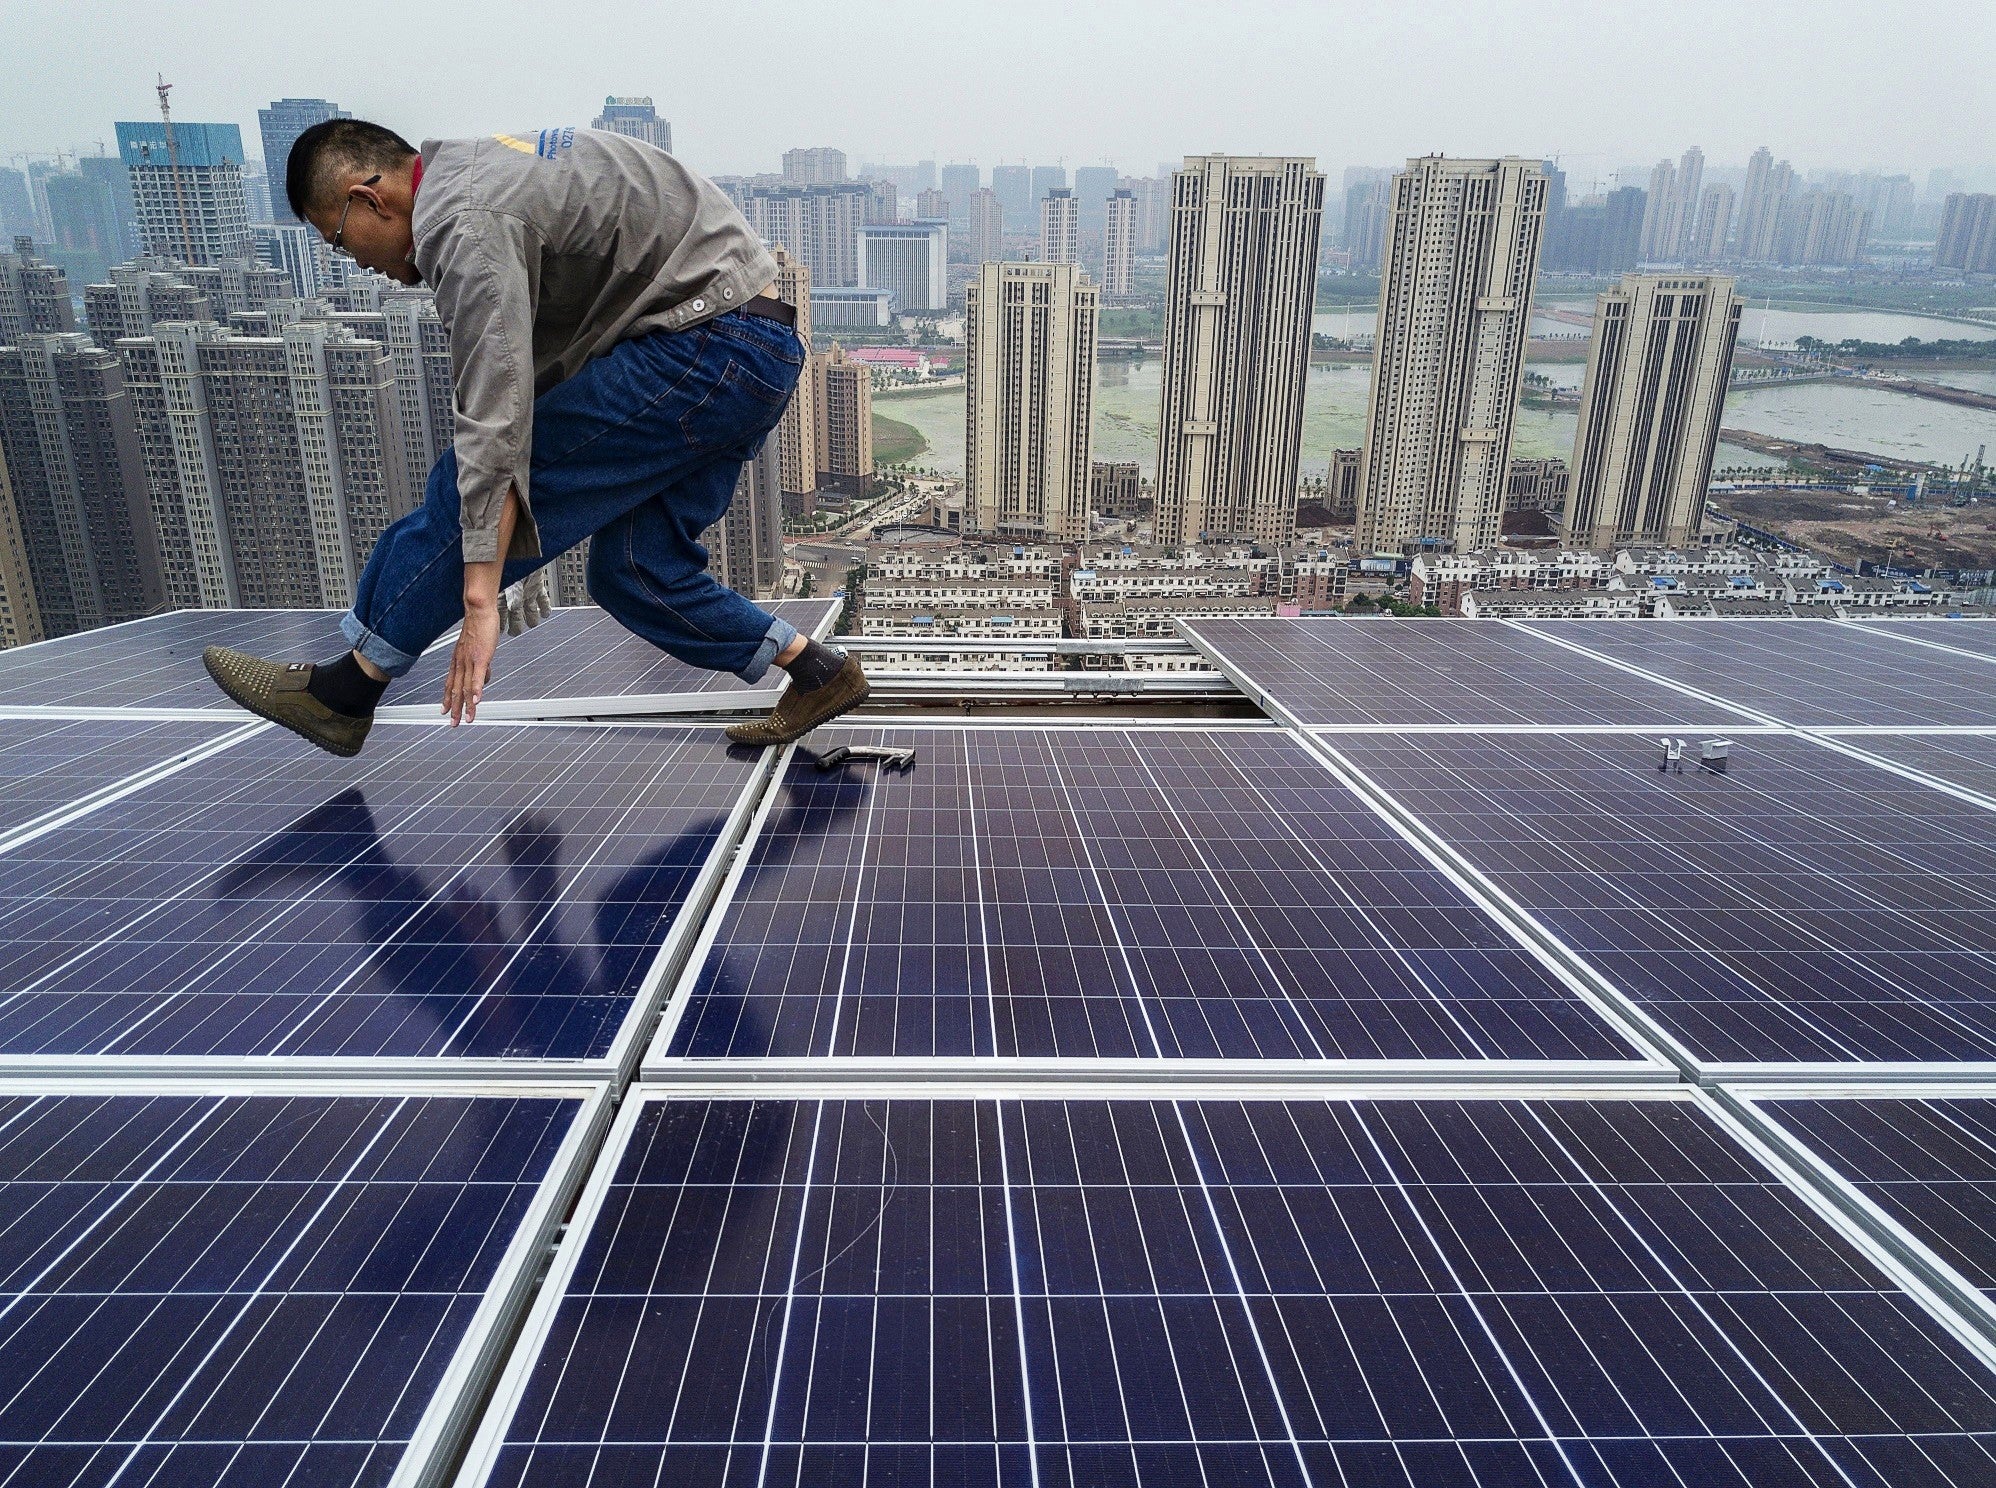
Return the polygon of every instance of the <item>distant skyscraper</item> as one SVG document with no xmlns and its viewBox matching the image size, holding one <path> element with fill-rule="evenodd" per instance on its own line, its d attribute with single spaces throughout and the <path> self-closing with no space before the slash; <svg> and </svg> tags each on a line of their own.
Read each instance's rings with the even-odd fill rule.
<svg viewBox="0 0 1996 1488">
<path fill-rule="evenodd" d="M 1734 192 L 1730 186 L 1722 184 L 1707 185 L 1701 194 L 1695 225 L 1685 257 L 1692 261 L 1710 263 L 1721 261 L 1727 254 L 1733 216 Z"/>
<path fill-rule="evenodd" d="M 786 182 L 806 185 L 843 183 L 848 180 L 847 158 L 843 150 L 827 147 L 801 147 L 785 151 L 782 157 L 782 174 Z"/>
<path fill-rule="evenodd" d="M 1352 270 L 1366 273 L 1378 271 L 1383 253 L 1391 187 L 1391 174 L 1383 174 L 1377 178 L 1357 181 L 1346 189 L 1344 209 L 1343 245 L 1352 256 Z"/>
<path fill-rule="evenodd" d="M 1104 166 L 1079 167 L 1074 173 L 1073 192 L 1079 211 L 1079 224 L 1081 231 L 1091 233 L 1102 231 L 1105 227 L 1107 202 L 1117 187 L 1121 175 L 1115 168 Z"/>
<path fill-rule="evenodd" d="M 667 152 L 672 150 L 671 122 L 659 117 L 650 96 L 613 96 L 606 96 L 602 113 L 593 121 L 591 127 L 597 130 L 617 133 L 641 140 Z"/>
<path fill-rule="evenodd" d="M 251 227 L 258 260 L 286 274 L 297 296 L 313 299 L 334 284 L 330 268 L 331 250 L 316 228 L 306 224 L 264 224 Z"/>
<path fill-rule="evenodd" d="M 849 360 L 842 346 L 836 344 L 827 352 L 813 354 L 808 371 L 814 380 L 815 444 L 818 486 L 859 494 L 871 484 L 875 472 L 872 435 L 872 388 L 870 371 L 864 364 Z"/>
<path fill-rule="evenodd" d="M 1073 263 L 1078 261 L 1079 248 L 1078 203 L 1067 188 L 1054 188 L 1040 202 L 1040 261 L 1052 263 Z"/>
<path fill-rule="evenodd" d="M 120 247 L 123 239 L 115 198 L 101 176 L 68 173 L 50 177 L 45 184 L 52 232 L 51 258 L 60 265 L 72 285 L 85 285 L 100 281 L 113 263 L 121 261 Z"/>
<path fill-rule="evenodd" d="M 1068 187 L 1069 183 L 1066 169 L 1058 164 L 1032 167 L 1030 179 L 1031 195 L 1034 201 L 1042 200 L 1051 190 Z"/>
<path fill-rule="evenodd" d="M 814 285 L 853 286 L 858 284 L 858 236 L 872 192 L 864 182 L 835 185 L 753 184 L 746 188 L 741 205 L 751 226 L 769 242 L 781 244 L 809 268 Z"/>
<path fill-rule="evenodd" d="M 109 282 L 85 288 L 87 324 L 100 345 L 112 346 L 122 338 L 147 336 L 156 324 L 169 321 L 199 322 L 217 320 L 216 309 L 205 290 L 188 282 L 183 271 L 167 268 L 165 259 L 147 259 L 111 268 Z"/>
<path fill-rule="evenodd" d="M 1599 294 L 1572 464 L 1565 523 L 1567 540 L 1578 547 L 1601 548 L 1640 545 L 1676 546 L 1696 541 L 1715 453 L 1741 307 L 1726 276 L 1625 275 L 1618 289 Z"/>
<path fill-rule="evenodd" d="M 1782 265 L 1803 267 L 1852 265 L 1860 260 L 1870 235 L 1868 214 L 1860 209 L 1850 194 L 1813 188 L 1783 200 L 1777 214 L 1774 260 Z"/>
<path fill-rule="evenodd" d="M 1543 227 L 1546 181 L 1537 161 L 1517 158 L 1462 160 L 1432 156 L 1413 159 L 1394 181 L 1378 323 L 1356 539 L 1358 548 L 1396 550 L 1420 540 L 1437 540 L 1465 553 L 1493 544 L 1498 537 Z"/>
<path fill-rule="evenodd" d="M 0 253 L 0 345 L 17 345 L 27 334 L 58 334 L 75 329 L 71 286 L 62 268 L 35 255 L 30 239 L 17 239 L 12 253 Z"/>
<path fill-rule="evenodd" d="M 1107 296 L 1126 297 L 1134 292 L 1134 257 L 1137 223 L 1137 208 L 1133 191 L 1118 188 L 1107 202 L 1103 235 L 1102 293 Z"/>
<path fill-rule="evenodd" d="M 9 167 L 0 167 L 0 234 L 8 240 L 23 236 L 33 237 L 39 229 L 26 176 L 22 171 Z"/>
<path fill-rule="evenodd" d="M 1324 178 L 1311 159 L 1217 156 L 1189 157 L 1174 178 L 1174 206 L 1167 285 L 1155 515 L 1157 541 L 1174 545 L 1213 537 L 1283 544 L 1293 538 L 1303 407 L 1323 210 Z"/>
<path fill-rule="evenodd" d="M 973 263 L 995 262 L 1004 258 L 1004 210 L 995 192 L 987 188 L 973 193 L 968 211 L 968 226 L 966 236 L 966 261 Z"/>
<path fill-rule="evenodd" d="M 975 532 L 997 536 L 1076 543 L 1087 538 L 1098 300 L 1096 290 L 1071 262 L 1023 263 L 983 263 L 978 278 L 966 289 L 966 524 Z"/>
<path fill-rule="evenodd" d="M 940 190 L 959 211 L 969 199 L 982 185 L 980 166 L 962 163 L 942 166 L 940 174 Z"/>
<path fill-rule="evenodd" d="M 886 289 L 895 295 L 898 309 L 903 312 L 937 312 L 947 307 L 947 223 L 943 220 L 926 220 L 917 222 L 864 225 L 859 229 L 858 246 L 860 287 Z"/>
<path fill-rule="evenodd" d="M 332 102 L 322 99 L 287 98 L 275 101 L 258 111 L 265 172 L 270 198 L 270 222 L 295 224 L 299 220 L 290 210 L 286 188 L 289 154 L 298 136 L 311 126 L 332 119 L 353 117 Z M 175 125 L 176 136 L 186 126 Z"/>
<path fill-rule="evenodd" d="M 815 389 L 815 379 L 808 374 L 799 377 L 780 420 L 775 441 L 780 453 L 779 485 L 788 506 L 804 512 L 817 488 Z M 812 329 L 811 300 L 812 280 L 808 269 L 779 245 L 773 250 L 777 264 L 776 290 L 778 297 L 797 311 L 795 330 L 804 346 L 810 346 Z"/>
<path fill-rule="evenodd" d="M 12 483 L 5 460 L 4 447 L 0 445 L 0 650 L 45 639 L 25 543 L 15 505 Z"/>
<path fill-rule="evenodd" d="M 1641 232 L 1647 209 L 1646 193 L 1639 187 L 1622 187 L 1611 191 L 1606 195 L 1599 257 L 1592 266 L 1598 272 L 1620 273 L 1634 268 L 1641 259 Z"/>
<path fill-rule="evenodd" d="M 1024 166 L 1001 166 L 993 168 L 990 188 L 996 195 L 1003 211 L 1003 222 L 1005 231 L 1025 230 L 1033 222 L 1034 200 L 1030 170 Z"/>
<path fill-rule="evenodd" d="M 1996 273 L 1996 194 L 1953 193 L 1946 197 L 1934 258 L 1936 269 L 1961 273 Z"/>
<path fill-rule="evenodd" d="M 1794 190 L 1793 168 L 1787 161 L 1776 163 L 1767 147 L 1759 147 L 1750 158 L 1741 197 L 1735 255 L 1745 262 L 1769 262 L 1775 258 L 1781 209 Z"/>
<path fill-rule="evenodd" d="M 121 156 L 129 170 L 144 252 L 175 257 L 194 265 L 210 265 L 253 256 L 253 247 L 242 175 L 244 157 L 239 129 L 233 124 L 174 123 L 171 151 L 162 121 L 118 122 L 115 127 Z"/>
<path fill-rule="evenodd" d="M 944 192 L 936 189 L 929 189 L 916 194 L 915 213 L 917 219 L 952 221 L 952 206 Z"/>
<path fill-rule="evenodd" d="M 1172 181 L 1170 175 L 1151 177 L 1131 178 L 1123 183 L 1130 189 L 1136 202 L 1137 218 L 1135 247 L 1138 253 L 1152 254 L 1164 251 L 1169 241 L 1172 207 Z"/>
<path fill-rule="evenodd" d="M 140 254 L 143 249 L 132 191 L 130 172 L 119 156 L 79 156 L 77 163 L 78 172 L 91 180 L 101 182 L 111 199 L 117 222 L 117 242 L 109 262 L 122 263 Z"/>
<path fill-rule="evenodd" d="M 721 584 L 755 601 L 775 598 L 783 576 L 783 498 L 780 455 L 775 441 L 766 441 L 756 456 L 743 462 L 732 501 L 722 519 L 700 535 L 710 554 L 710 570 Z"/>
<path fill-rule="evenodd" d="M 1640 253 L 1646 261 L 1677 262 L 1689 257 L 1694 238 L 1702 183 L 1703 153 L 1694 146 L 1674 165 L 1668 160 L 1658 162 L 1651 172 Z"/>
<path fill-rule="evenodd" d="M 871 224 L 890 224 L 900 220 L 899 205 L 900 200 L 898 184 L 894 180 L 874 179 L 865 183 L 870 191 L 864 205 L 863 222 Z"/>
<path fill-rule="evenodd" d="M 165 593 L 158 536 L 147 497 L 143 457 L 120 360 L 82 333 L 28 334 L 17 345 L 0 348 L 0 442 L 13 488 L 14 504 L 43 634 L 55 636 L 136 618 L 164 607 Z"/>
</svg>

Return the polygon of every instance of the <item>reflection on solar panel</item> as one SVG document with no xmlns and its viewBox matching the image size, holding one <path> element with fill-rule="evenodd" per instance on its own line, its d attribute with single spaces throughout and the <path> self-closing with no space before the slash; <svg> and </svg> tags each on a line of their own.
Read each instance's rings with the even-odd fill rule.
<svg viewBox="0 0 1996 1488">
<path fill-rule="evenodd" d="M 1845 741 L 1870 754 L 1965 789 L 1996 799 L 1996 736 L 1963 734 L 1939 735 L 1866 735 Z"/>
<path fill-rule="evenodd" d="M 501 1488 L 580 1483 L 1363 1484 L 1973 1484 L 1996 1477 L 1996 1375 L 1684 1101 L 1332 1102 L 698 1102 L 637 1105 L 611 1181 L 593 1187 L 544 1301 L 470 1460 Z"/>
<path fill-rule="evenodd" d="M 151 1055 L 183 1060 L 242 1055 L 576 1060 L 605 1058 L 625 1027 L 662 941 L 757 766 L 747 751 L 731 756 L 719 731 L 565 727 L 380 725 L 361 761 L 338 761 L 273 730 L 0 857 L 0 1056 Z"/>
<path fill-rule="evenodd" d="M 801 758 L 792 763 L 669 1047 L 676 1056 L 842 1055 L 1630 1060 L 1634 1051 L 1283 732 L 1199 732 L 996 729 L 818 734 L 814 743 L 891 741 L 920 749 L 911 773 L 819 772 Z"/>
<path fill-rule="evenodd" d="M 1266 698 L 1305 725 L 1571 724 L 1741 723 L 1741 715 L 1606 665 L 1594 664 L 1528 633 L 1484 620 L 1352 620 L 1326 619 L 1205 619 L 1185 621 L 1187 634 L 1253 696 Z"/>
<path fill-rule="evenodd" d="M 201 653 L 208 644 L 226 645 L 281 661 L 324 660 L 344 649 L 337 610 L 191 610 L 172 613 L 0 652 L 0 705 L 207 708 L 240 716 L 240 711 L 219 692 L 201 664 Z"/>
<path fill-rule="evenodd" d="M 521 636 L 500 641 L 486 698 L 496 704 L 570 698 L 618 698 L 743 690 L 750 687 L 731 674 L 696 668 L 674 658 L 624 628 L 605 611 L 592 607 L 557 610 L 546 622 Z M 390 703 L 436 705 L 449 664 L 449 648 L 439 648 L 417 664 L 389 695 Z M 840 602 L 832 599 L 776 601 L 765 607 L 810 635 L 832 619 Z M 771 673 L 760 686 L 778 689 L 783 681 L 780 673 Z"/>
<path fill-rule="evenodd" d="M 190 751 L 230 736 L 239 726 L 233 722 L 27 719 L 0 719 L 0 835 L 135 774 L 166 763 Z"/>
<path fill-rule="evenodd" d="M 1723 621 L 1615 624 L 1589 621 L 1533 621 L 1530 628 L 1797 726 L 1863 725 L 1888 726 L 1996 724 L 1996 690 L 1986 663 L 1927 647 L 1916 647 L 1870 631 L 1868 624 L 1814 619 L 1745 624 Z"/>
<path fill-rule="evenodd" d="M 120 1484 L 380 1483 L 452 1445 L 439 1436 L 446 1418 L 480 1382 L 470 1365 L 560 1214 L 556 1201 L 573 1164 L 572 1132 L 596 1099 L 415 1096 L 231 1096 L 204 1094 L 0 1095 L 0 1215 L 5 1215 L 0 1300 L 0 1480 L 27 1488 Z"/>
<path fill-rule="evenodd" d="M 1996 1102 L 1989 1099 L 1768 1099 L 1758 1102 L 1762 1110 L 1803 1140 L 1814 1153 L 1959 1271 L 1971 1284 L 1996 1301 Z"/>
<path fill-rule="evenodd" d="M 1996 818 L 1960 800 L 1802 739 L 1764 734 L 1735 744 L 1729 774 L 1660 772 L 1656 740 L 1615 736 L 1453 736 L 1339 738 L 1336 747 L 1616 983 L 1702 1061 L 1944 1061 L 1996 1059 Z"/>
<path fill-rule="evenodd" d="M 1996 658 L 1996 619 L 1963 619 L 1940 620 L 1869 620 L 1862 622 L 1866 629 L 1877 629 L 1891 634 L 1971 652 L 1985 657 Z"/>
</svg>

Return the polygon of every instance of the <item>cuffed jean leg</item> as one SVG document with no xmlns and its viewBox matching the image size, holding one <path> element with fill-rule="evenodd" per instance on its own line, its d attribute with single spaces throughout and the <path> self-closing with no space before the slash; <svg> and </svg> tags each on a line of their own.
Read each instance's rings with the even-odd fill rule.
<svg viewBox="0 0 1996 1488">
<path fill-rule="evenodd" d="M 354 607 L 342 618 L 341 629 L 350 647 L 391 678 L 403 675 L 434 640 L 462 618 L 463 571 L 458 510 L 457 466 L 454 451 L 447 449 L 431 469 L 423 505 L 391 525 L 377 542 L 356 587 Z"/>
</svg>

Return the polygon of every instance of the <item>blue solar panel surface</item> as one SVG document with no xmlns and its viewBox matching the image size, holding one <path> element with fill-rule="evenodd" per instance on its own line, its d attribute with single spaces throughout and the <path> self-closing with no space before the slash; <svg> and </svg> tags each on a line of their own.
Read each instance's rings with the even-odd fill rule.
<svg viewBox="0 0 1996 1488">
<path fill-rule="evenodd" d="M 1739 723 L 1742 715 L 1603 663 L 1588 660 L 1533 634 L 1487 621 L 1438 619 L 1319 619 L 1199 619 L 1185 622 L 1197 645 L 1307 726 L 1394 725 L 1562 725 Z"/>
<path fill-rule="evenodd" d="M 250 1055 L 578 1060 L 604 1057 L 624 1024 L 658 948 L 757 764 L 716 730 L 488 725 L 456 730 L 431 725 L 379 726 L 359 761 L 338 761 L 274 729 L 0 857 L 0 1055 L 157 1055 L 182 1059 Z"/>
<path fill-rule="evenodd" d="M 1696 1109 L 1676 1101 L 1029 1102 L 689 1101 L 645 1105 L 587 1230 L 503 1432 L 488 1481 L 496 1485 L 935 1483 L 992 1485 L 1585 1483 L 1594 1485 L 1977 1484 L 1996 1476 L 1996 1377 Z"/>
<path fill-rule="evenodd" d="M 1848 738 L 1845 742 L 1865 753 L 1996 800 L 1996 734 L 1957 734 L 1919 735 L 1910 734 L 1890 735 L 1867 734 Z"/>
<path fill-rule="evenodd" d="M 1948 795 L 1798 737 L 1765 734 L 1734 740 L 1728 774 L 1659 771 L 1660 746 L 1650 737 L 1454 736 L 1339 738 L 1335 747 L 1604 973 L 1704 1062 L 1996 1060 L 1996 816 Z"/>
<path fill-rule="evenodd" d="M 165 764 L 234 733 L 239 725 L 231 721 L 146 721 L 103 719 L 80 720 L 0 718 L 0 835 L 136 774 Z"/>
<path fill-rule="evenodd" d="M 223 645 L 282 661 L 325 660 L 346 649 L 339 628 L 338 610 L 193 610 L 172 613 L 0 652 L 0 705 L 207 708 L 240 716 L 240 711 L 221 694 L 202 666 L 201 653 L 207 645 Z"/>
<path fill-rule="evenodd" d="M 905 775 L 855 767 L 823 775 L 802 755 L 793 761 L 668 1047 L 679 1056 L 993 1055 L 1180 1058 L 1632 1060 L 1637 1053 L 1284 732 L 989 728 L 819 731 L 813 744 L 884 741 L 918 748 L 918 763 Z"/>
<path fill-rule="evenodd" d="M 495 702 L 569 698 L 617 697 L 739 690 L 749 686 L 730 674 L 696 668 L 674 658 L 624 628 L 605 611 L 594 607 L 558 609 L 545 622 L 520 636 L 501 639 L 486 697 Z M 391 704 L 439 700 L 450 657 L 449 648 L 440 648 L 421 661 L 386 697 Z M 840 601 L 818 599 L 776 601 L 764 606 L 809 635 L 830 618 Z M 781 686 L 782 674 L 772 672 L 761 685 Z"/>
<path fill-rule="evenodd" d="M 232 1096 L 208 1094 L 0 1096 L 0 1481 L 23 1488 L 81 1488 L 112 1484 L 386 1484 L 399 1466 L 583 1103 L 577 1097 Z"/>
<path fill-rule="evenodd" d="M 1984 1098 L 1829 1098 L 1765 1100 L 1760 1106 L 1840 1174 L 1932 1249 L 1986 1295 L 1996 1301 L 1996 1101 Z"/>
<path fill-rule="evenodd" d="M 1869 620 L 1862 622 L 1866 629 L 1876 628 L 1887 633 L 1970 652 L 1996 660 L 1996 619 L 1961 618 L 1936 620 Z"/>
<path fill-rule="evenodd" d="M 1988 663 L 1872 633 L 1867 624 L 1834 620 L 1798 619 L 1746 624 L 1728 621 L 1625 622 L 1559 621 L 1531 622 L 1531 629 L 1752 709 L 1778 721 L 1799 726 L 1996 725 L 1996 690 Z"/>
</svg>

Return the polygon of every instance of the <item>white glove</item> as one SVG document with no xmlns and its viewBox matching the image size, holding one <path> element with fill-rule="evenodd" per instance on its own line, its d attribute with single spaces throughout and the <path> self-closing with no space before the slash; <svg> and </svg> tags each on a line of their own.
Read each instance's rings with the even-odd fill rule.
<svg viewBox="0 0 1996 1488">
<path fill-rule="evenodd" d="M 547 618 L 552 610 L 547 568 L 543 567 L 501 592 L 499 604 L 506 635 L 518 636 Z"/>
</svg>

